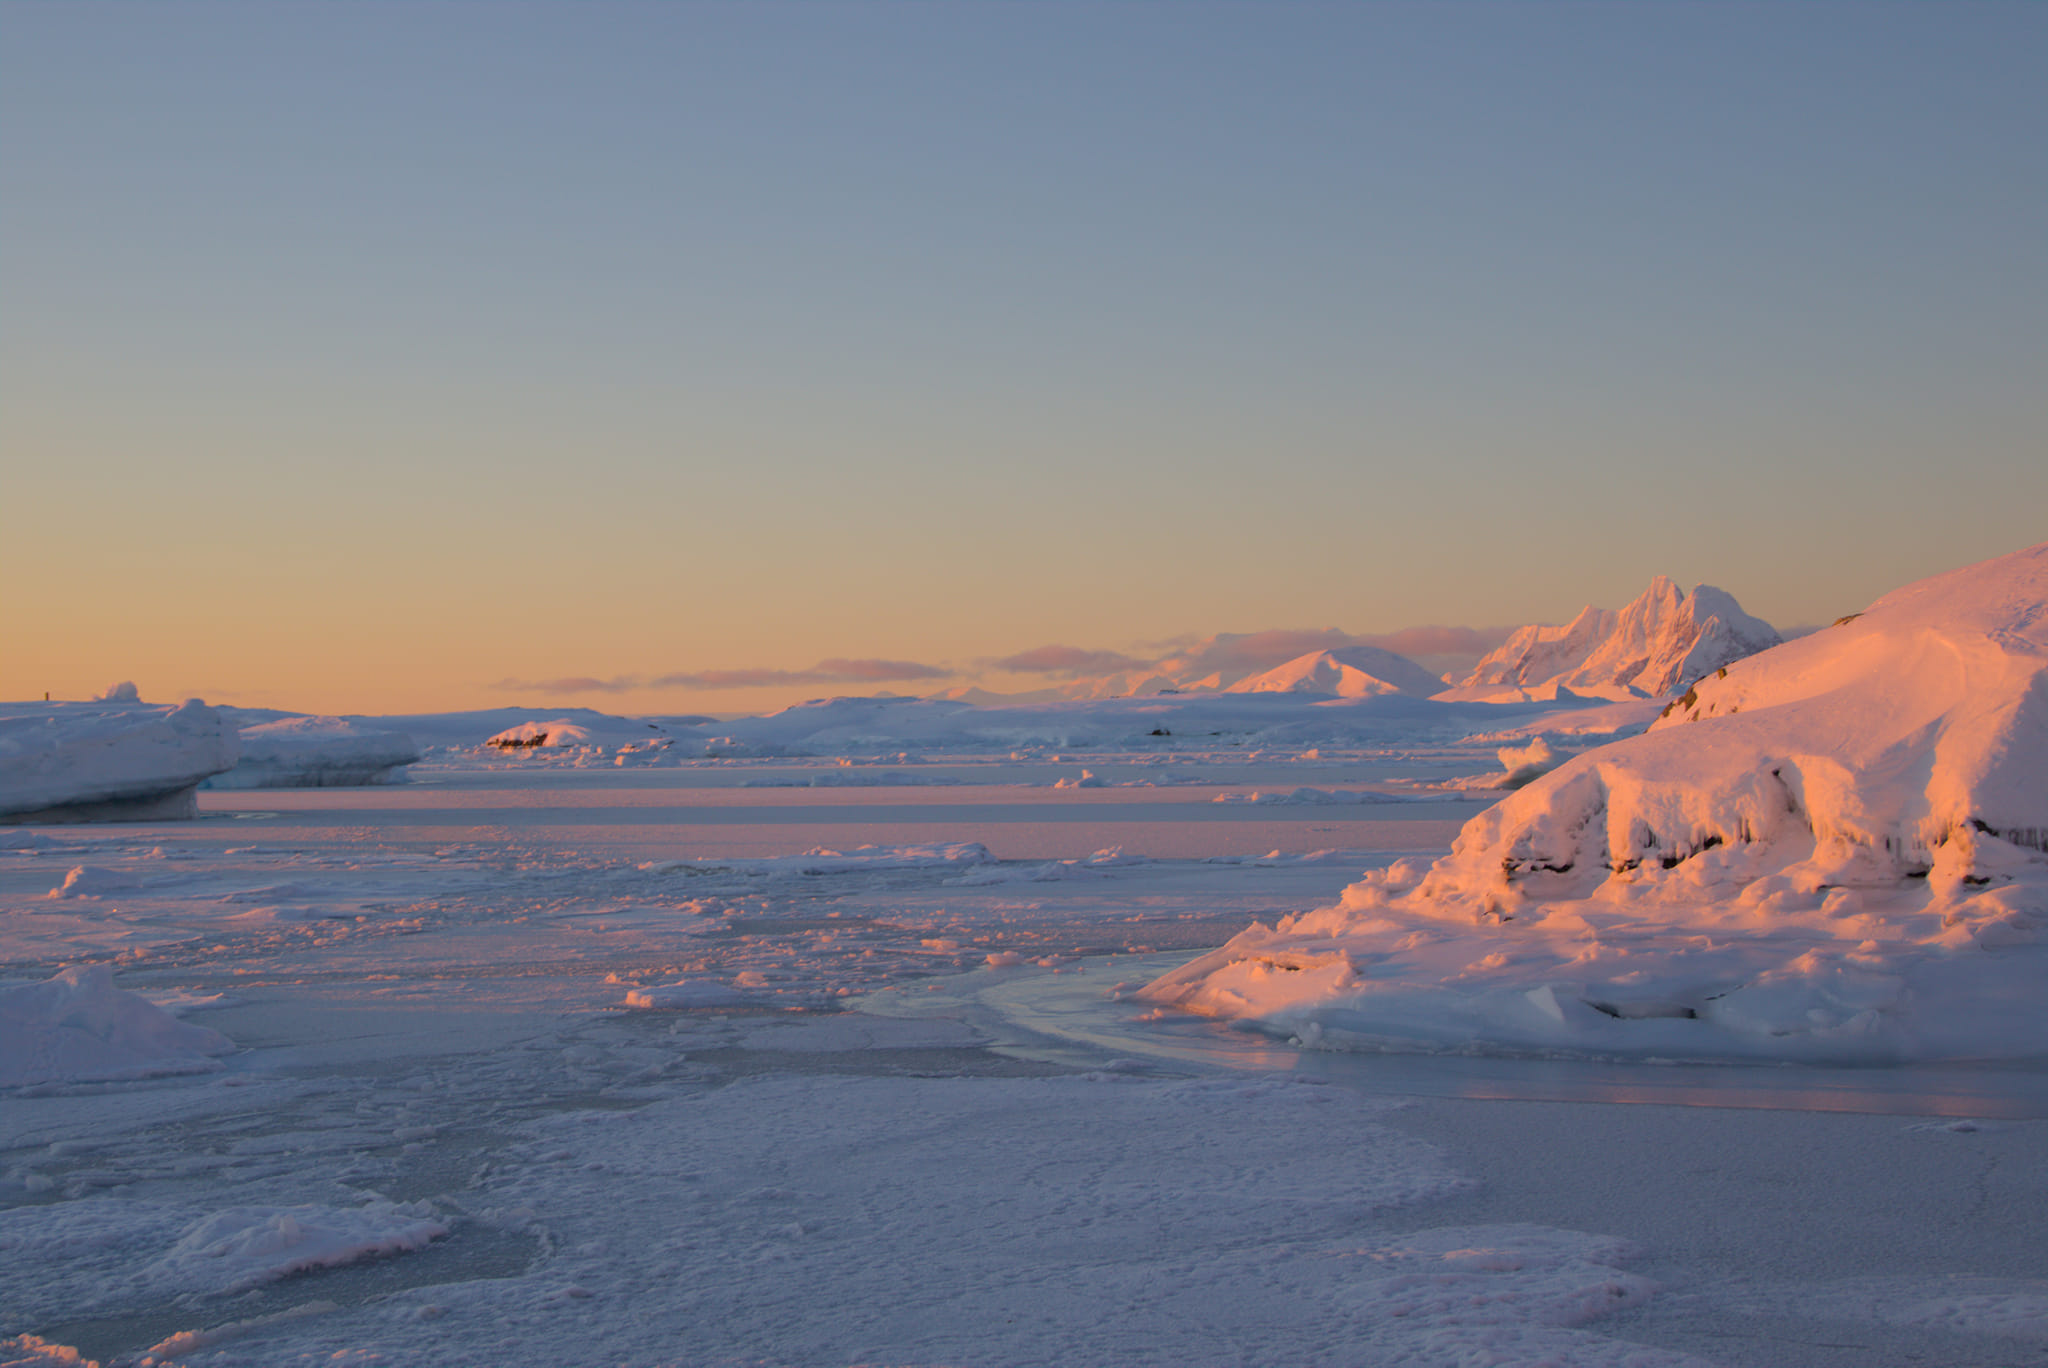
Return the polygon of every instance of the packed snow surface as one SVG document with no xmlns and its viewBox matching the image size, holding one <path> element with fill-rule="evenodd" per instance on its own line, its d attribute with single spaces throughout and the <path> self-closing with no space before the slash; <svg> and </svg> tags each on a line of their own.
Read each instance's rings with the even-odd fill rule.
<svg viewBox="0 0 2048 1368">
<path fill-rule="evenodd" d="M 1588 606 L 1569 625 L 1525 625 L 1480 662 L 1448 697 L 1475 701 L 1507 701 L 1517 698 L 1554 698 L 1570 694 L 1611 698 L 1664 696 L 1713 671 L 1780 642 L 1773 626 L 1744 612 L 1731 594 L 1705 584 L 1684 595 L 1668 577 L 1658 576 L 1644 593 L 1618 613 Z"/>
<path fill-rule="evenodd" d="M 149 706 L 126 701 L 78 703 L 21 703 L 0 705 L 0 822 L 88 820 L 109 817 L 188 817 L 195 814 L 192 792 L 203 779 L 234 767 L 238 756 L 238 736 L 217 711 L 194 699 L 178 707 Z"/>
<path fill-rule="evenodd" d="M 1314 1042 L 1370 1047 L 1562 1049 L 1600 1054 L 1880 1061 L 2048 1055 L 2048 553 L 2047 544 L 1907 586 L 1836 626 L 1721 669 L 1676 700 L 1649 733 L 1585 752 L 1474 818 L 1434 866 L 1404 860 L 1351 886 L 1339 904 L 1253 928 L 1146 990 L 1157 1000 L 1204 1013 L 1262 1020 Z"/>
</svg>

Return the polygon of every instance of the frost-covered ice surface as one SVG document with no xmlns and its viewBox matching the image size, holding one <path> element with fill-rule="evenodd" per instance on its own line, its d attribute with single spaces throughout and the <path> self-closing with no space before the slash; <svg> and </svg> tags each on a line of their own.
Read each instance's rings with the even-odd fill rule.
<svg viewBox="0 0 2048 1368">
<path fill-rule="evenodd" d="M 1500 1048 L 1676 1058 L 1746 1057 L 1837 1062 L 2048 1058 L 2048 602 L 2048 545 L 1912 584 L 1831 628 L 1719 670 L 1684 693 L 1647 734 L 1585 752 L 1474 818 L 1433 866 L 1407 860 L 1368 875 L 1332 906 L 1251 929 L 1148 990 L 1159 1001 L 1219 1016 L 1257 1019 L 1316 1043 L 1371 1048 Z"/>
<path fill-rule="evenodd" d="M 1561 753 L 1584 750 L 1572 707 L 1466 708 L 1378 749 L 1157 737 L 1127 750 L 945 748 L 874 732 L 869 749 L 814 759 L 675 754 L 694 721 L 642 739 L 622 729 L 573 746 L 478 749 L 521 717 L 429 724 L 406 786 L 203 792 L 200 822 L 0 830 L 0 975 L 23 986 L 73 982 L 107 1017 L 224 1036 L 236 1052 L 182 1056 L 203 1072 L 122 1079 L 78 1067 L 0 1093 L 0 1361 L 189 1364 L 1241 1364 L 2003 1364 L 2040 1349 L 2041 1121 L 1911 1117 L 1400 1097 L 1270 1061 L 1252 1070 L 1038 1036 L 977 1005 L 982 986 L 1142 984 L 1125 960 L 1214 947 L 1244 924 L 1328 904 L 1370 869 L 1439 853 L 1472 810 L 1498 795 L 1419 793 L 1543 735 Z M 955 782 L 809 785 L 810 776 L 872 770 Z M 1313 701 L 1235 697 L 1298 718 Z M 1219 793 L 1342 796 L 1218 804 Z M 1054 788 L 1086 768 L 1101 786 Z"/>
</svg>

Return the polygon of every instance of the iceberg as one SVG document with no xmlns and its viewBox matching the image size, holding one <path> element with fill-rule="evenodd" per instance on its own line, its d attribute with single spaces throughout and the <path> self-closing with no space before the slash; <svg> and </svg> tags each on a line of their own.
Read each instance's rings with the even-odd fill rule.
<svg viewBox="0 0 2048 1368">
<path fill-rule="evenodd" d="M 373 785 L 404 782 L 404 767 L 421 758 L 421 749 L 407 733 L 373 727 L 336 717 L 299 716 L 242 727 L 239 732 L 240 760 L 232 770 L 206 780 L 209 789 L 250 789 Z"/>
<path fill-rule="evenodd" d="M 195 791 L 200 782 L 234 767 L 239 757 L 239 735 L 220 712 L 194 699 L 174 708 L 123 701 L 0 704 L 0 823 L 190 819 L 197 815 Z"/>
</svg>

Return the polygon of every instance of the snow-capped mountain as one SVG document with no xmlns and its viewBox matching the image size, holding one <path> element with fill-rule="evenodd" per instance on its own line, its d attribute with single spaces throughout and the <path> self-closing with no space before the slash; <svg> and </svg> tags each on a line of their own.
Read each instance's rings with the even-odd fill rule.
<svg viewBox="0 0 2048 1368">
<path fill-rule="evenodd" d="M 1664 696 L 1732 662 L 1781 643 L 1779 634 L 1769 623 L 1745 613 L 1731 594 L 1706 584 L 1685 595 L 1669 577 L 1657 576 L 1643 594 L 1618 613 L 1589 606 L 1567 625 L 1525 625 L 1486 658 L 1446 696 L 1468 702 L 1556 697 L 1559 691 L 1611 698 Z"/>
<path fill-rule="evenodd" d="M 1444 681 L 1415 662 L 1396 653 L 1371 646 L 1352 646 L 1331 650 L 1311 651 L 1266 671 L 1242 679 L 1222 690 L 1227 693 L 1286 692 L 1328 694 L 1349 699 L 1395 693 L 1426 698 L 1442 691 Z"/>
</svg>

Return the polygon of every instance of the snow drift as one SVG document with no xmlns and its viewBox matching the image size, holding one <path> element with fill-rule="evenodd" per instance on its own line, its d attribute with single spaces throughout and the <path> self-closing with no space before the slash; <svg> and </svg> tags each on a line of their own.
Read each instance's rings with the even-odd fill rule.
<svg viewBox="0 0 2048 1368">
<path fill-rule="evenodd" d="M 237 732 L 217 711 L 194 699 L 176 708 L 127 702 L 0 704 L 0 823 L 191 818 L 198 814 L 194 792 L 200 781 L 234 767 L 240 754 Z"/>
<path fill-rule="evenodd" d="M 1405 860 L 1350 887 L 1341 904 L 1245 931 L 1226 947 L 1150 985 L 1147 996 L 1197 1011 L 1263 1020 L 1333 1043 L 1439 1048 L 1480 1045 L 1629 1054 L 1888 1060 L 2048 1055 L 2048 657 L 2048 544 L 1910 585 L 1836 626 L 1718 670 L 1677 699 L 1647 734 L 1583 753 L 1474 818 L 1427 872 Z"/>
<path fill-rule="evenodd" d="M 1609 698 L 1663 696 L 1736 661 L 1780 643 L 1779 633 L 1769 624 L 1744 612 L 1731 594 L 1704 584 L 1685 596 L 1669 578 L 1658 575 L 1642 595 L 1618 613 L 1589 606 L 1564 626 L 1530 625 L 1517 629 L 1504 644 L 1483 659 L 1448 697 L 1470 701 L 1510 701 L 1517 698 L 1556 698 L 1560 692 Z"/>
</svg>

